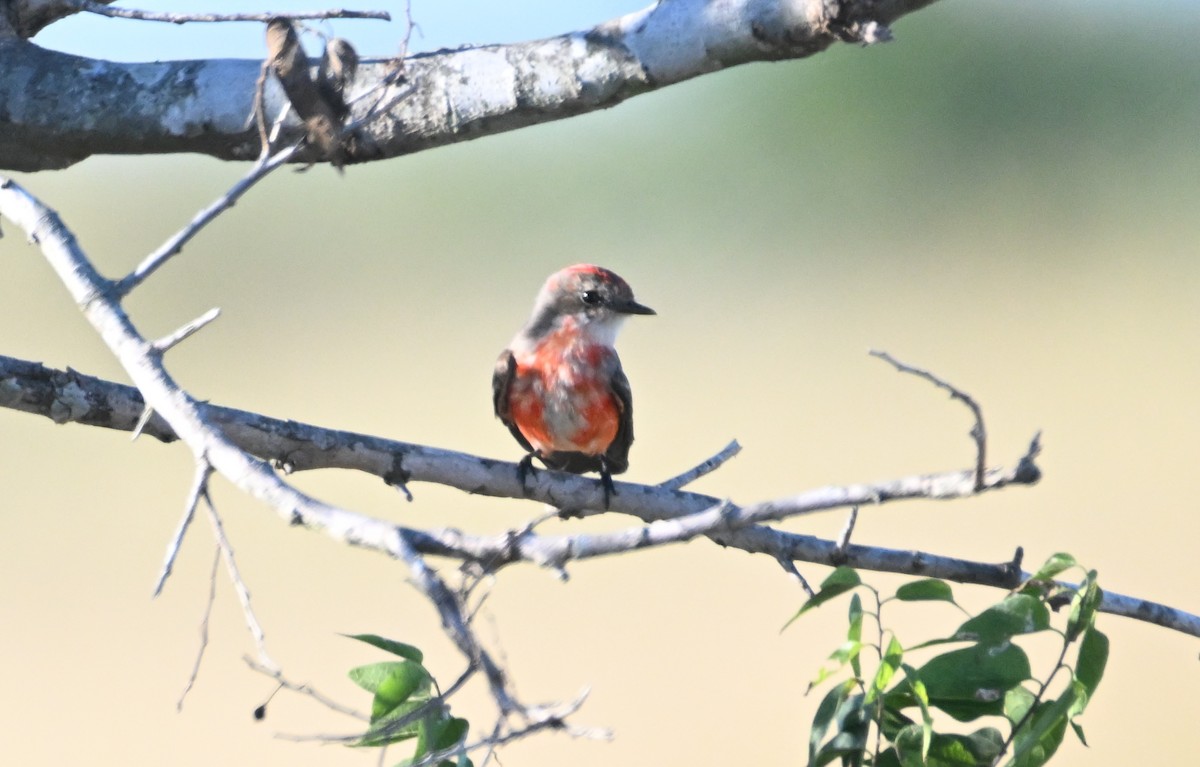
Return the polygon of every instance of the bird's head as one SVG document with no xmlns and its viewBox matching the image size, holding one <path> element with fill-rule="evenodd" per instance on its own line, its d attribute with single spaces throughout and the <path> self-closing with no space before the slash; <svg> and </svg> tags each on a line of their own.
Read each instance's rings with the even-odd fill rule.
<svg viewBox="0 0 1200 767">
<path fill-rule="evenodd" d="M 656 311 L 635 301 L 632 289 L 622 278 L 610 270 L 590 264 L 580 264 L 560 270 L 549 277 L 538 295 L 530 324 L 526 329 L 527 334 L 536 338 L 553 331 L 565 322 L 573 322 L 578 328 L 598 342 L 611 346 L 624 319 L 630 315 L 653 315 Z"/>
</svg>

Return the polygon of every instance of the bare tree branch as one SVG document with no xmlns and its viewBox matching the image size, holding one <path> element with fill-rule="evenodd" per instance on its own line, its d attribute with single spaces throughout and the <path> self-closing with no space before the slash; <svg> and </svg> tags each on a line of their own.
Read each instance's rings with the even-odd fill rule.
<svg viewBox="0 0 1200 767">
<path fill-rule="evenodd" d="M 201 407 L 235 445 L 263 459 L 289 463 L 296 469 L 334 468 L 355 469 L 386 478 L 402 474 L 406 479 L 441 483 L 472 493 L 522 498 L 514 464 L 446 450 L 323 428 L 212 405 Z M 849 544 L 758 526 L 718 531 L 714 525 L 712 537 L 717 543 L 790 561 L 926 576 L 1008 589 L 1029 575 L 1012 563 L 990 564 L 920 552 Z M 56 371 L 38 364 L 0 356 L 0 406 L 46 416 L 60 423 L 73 422 L 128 431 L 133 428 L 144 402 L 136 389 L 70 371 Z M 515 562 L 562 563 L 564 549 L 598 552 L 612 541 L 585 548 L 569 537 L 533 537 L 529 531 L 495 536 L 470 536 L 456 530 L 402 530 L 419 552 L 478 562 L 493 570 Z M 835 508 L 872 505 L 912 497 L 960 497 L 946 492 L 973 495 L 974 472 L 969 470 L 849 488 L 827 488 L 750 507 L 743 513 L 756 518 L 777 518 Z M 710 496 L 667 491 L 657 487 L 618 482 L 618 495 L 612 498 L 612 511 L 631 514 L 649 522 L 703 513 L 722 502 Z M 1106 591 L 1102 610 L 1200 636 L 1200 617 L 1167 606 Z M 573 507 L 602 507 L 602 492 L 594 480 L 543 470 L 530 485 L 531 500 L 558 499 Z M 360 519 L 357 526 L 339 526 L 340 540 L 383 551 L 384 532 L 397 529 L 390 523 Z M 1040 476 L 1033 458 L 1040 446 L 1036 439 L 1014 469 L 988 473 L 994 487 L 1035 482 Z M 147 426 L 147 433 L 167 443 L 178 438 L 156 413 Z M 650 537 L 659 539 L 665 534 L 656 530 Z"/>
<path fill-rule="evenodd" d="M 323 694 L 311 686 L 306 684 L 293 682 L 286 678 L 279 669 L 264 666 L 248 656 L 243 656 L 244 663 L 253 670 L 275 679 L 279 686 L 276 690 L 285 689 L 305 695 L 312 698 L 329 709 L 346 715 L 364 722 L 369 722 L 369 717 L 355 709 L 343 705 Z M 256 718 L 261 719 L 265 717 L 266 707 L 275 693 L 273 692 L 271 696 L 259 706 L 256 712 Z"/>
<path fill-rule="evenodd" d="M 67 4 L 76 5 L 80 10 L 108 17 L 179 24 L 192 23 L 266 22 L 274 18 L 284 18 L 294 20 L 365 19 L 391 21 L 391 14 L 385 11 L 363 11 L 336 9 L 307 12 L 270 12 L 248 13 L 170 13 L 111 7 L 93 0 L 59 0 Z"/>
<path fill-rule="evenodd" d="M 734 440 L 716 454 L 689 470 L 658 484 L 661 489 L 678 490 L 686 486 L 717 469 L 740 452 L 741 447 L 737 440 Z"/>
<path fill-rule="evenodd" d="M 524 43 L 470 47 L 411 56 L 403 61 L 404 77 L 397 78 L 393 59 L 364 60 L 351 89 L 357 93 L 383 87 L 382 103 L 389 103 L 391 92 L 416 83 L 416 92 L 372 124 L 344 159 L 351 163 L 389 158 L 614 106 L 628 98 L 717 70 L 750 62 L 802 58 L 821 52 L 839 41 L 869 43 L 887 38 L 886 25 L 934 0 L 799 0 L 730 0 L 715 14 L 703 0 L 663 0 L 644 9 L 579 32 Z M 93 154 L 198 152 L 229 160 L 248 160 L 258 155 L 259 143 L 252 115 L 260 61 L 230 60 L 123 63 L 100 61 L 45 50 L 23 39 L 0 40 L 0 114 L 10 115 L 0 145 L 0 169 L 33 170 L 65 167 Z M 276 113 L 285 100 L 278 84 L 270 83 L 265 94 L 269 110 Z M 354 120 L 371 111 L 372 99 L 355 104 Z M 297 163 L 321 160 L 310 150 L 289 158 Z M 298 119 L 289 122 L 292 140 L 304 133 Z M 37 71 L 36 80 L 10 73 Z"/>
<path fill-rule="evenodd" d="M 983 490 L 986 470 L 987 434 L 981 408 L 971 396 L 943 379 L 929 372 L 898 361 L 886 352 L 871 349 L 869 354 L 885 361 L 901 372 L 917 376 L 949 392 L 952 398 L 960 401 L 972 412 L 974 423 L 970 435 L 976 444 L 975 485 L 976 490 Z"/>
<path fill-rule="evenodd" d="M 265 641 L 265 633 L 252 607 L 251 596 L 238 567 L 232 546 L 225 533 L 223 524 L 206 487 L 203 493 L 205 504 L 219 551 L 242 608 L 243 616 L 254 642 L 261 663 L 268 667 L 279 668 L 267 651 Z"/>
<path fill-rule="evenodd" d="M 201 498 L 207 494 L 207 484 L 213 470 L 207 462 L 202 459 L 197 461 L 195 477 L 192 487 L 188 494 L 184 512 L 175 533 L 171 538 L 163 564 L 153 590 L 153 596 L 157 597 L 161 592 L 167 580 L 171 574 L 183 540 L 194 518 L 196 509 L 200 502 Z"/>
<path fill-rule="evenodd" d="M 207 649 L 209 638 L 209 624 L 216 595 L 216 588 L 217 572 L 221 558 L 220 546 L 215 548 L 213 561 L 209 576 L 209 588 L 202 616 L 200 627 L 200 642 L 197 648 L 195 661 L 179 697 L 176 702 L 177 711 L 181 710 L 186 699 L 197 680 L 202 661 Z"/>
</svg>

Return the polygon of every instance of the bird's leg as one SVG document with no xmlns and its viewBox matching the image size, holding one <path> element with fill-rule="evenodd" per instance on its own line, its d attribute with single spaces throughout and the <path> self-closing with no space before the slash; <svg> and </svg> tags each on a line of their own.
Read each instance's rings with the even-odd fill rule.
<svg viewBox="0 0 1200 767">
<path fill-rule="evenodd" d="M 617 494 L 612 478 L 607 459 L 601 455 L 599 473 L 604 492 L 604 506 L 605 510 L 609 510 L 611 497 Z"/>
<path fill-rule="evenodd" d="M 533 459 L 538 455 L 534 452 L 530 452 L 523 457 L 517 464 L 517 478 L 522 488 L 522 494 L 528 497 L 527 477 L 536 474 L 537 469 L 533 465 Z"/>
</svg>

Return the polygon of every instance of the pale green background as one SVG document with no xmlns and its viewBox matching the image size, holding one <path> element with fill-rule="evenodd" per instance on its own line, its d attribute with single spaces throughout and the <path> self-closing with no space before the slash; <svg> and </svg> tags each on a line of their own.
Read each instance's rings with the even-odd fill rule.
<svg viewBox="0 0 1200 767">
<path fill-rule="evenodd" d="M 636 394 L 638 433 L 628 480 L 656 483 L 738 438 L 745 452 L 696 489 L 748 502 L 819 487 L 969 466 L 968 413 L 936 390 L 865 356 L 871 346 L 933 369 L 972 392 L 986 408 L 994 462 L 1012 462 L 1037 428 L 1045 429 L 1044 482 L 964 502 L 897 504 L 863 511 L 857 541 L 1000 562 L 1025 545 L 1029 564 L 1070 549 L 1113 589 L 1200 611 L 1196 558 L 1200 361 L 1200 10 L 1193 4 L 942 2 L 896 25 L 897 43 L 863 50 L 845 45 L 809 61 L 745 67 L 653 93 L 602 113 L 362 168 L 278 173 L 209 229 L 129 302 L 140 328 L 156 336 L 217 304 L 223 318 L 168 357 L 172 369 L 197 397 L 264 413 L 514 460 L 520 451 L 489 411 L 490 364 L 523 319 L 544 275 L 571 262 L 594 261 L 619 271 L 659 316 L 631 321 L 619 345 Z M 354 724 L 294 695 L 280 694 L 263 724 L 249 716 L 273 685 L 239 660 L 252 647 L 223 578 L 202 673 L 181 714 L 173 706 L 194 659 L 213 546 L 205 523 L 194 526 L 164 597 L 148 595 L 193 472 L 186 449 L 0 410 L 0 757 L 5 763 L 374 765 L 373 755 L 274 739 L 273 733 L 347 733 Z M 612 744 L 546 735 L 504 750 L 505 765 L 800 764 L 816 699 L 803 689 L 841 635 L 842 605 L 778 632 L 802 596 L 774 562 L 699 543 L 573 566 L 567 585 L 530 566 L 506 571 L 496 585 L 480 632 L 505 653 L 521 696 L 533 702 L 593 692 L 577 723 L 615 728 Z M 381 658 L 336 633 L 373 631 L 422 645 L 436 674 L 451 680 L 462 666 L 398 564 L 283 525 L 270 511 L 218 482 L 214 491 L 275 656 L 292 677 L 365 709 L 344 669 Z M 68 171 L 18 177 L 62 215 L 107 274 L 125 271 L 245 171 L 204 158 L 94 159 Z M 1198 640 L 1125 619 L 1101 618 L 1114 643 L 1108 676 L 1083 720 L 1093 748 L 1067 742 L 1057 765 L 1185 764 L 1192 760 Z M 0 246 L 0 353 L 123 379 L 41 258 L 10 225 Z M 540 513 L 539 507 L 417 484 L 412 505 L 373 477 L 310 475 L 296 481 L 322 498 L 403 523 L 498 533 Z M 414 48 L 534 37 L 588 25 L 638 4 L 417 3 L 425 35 Z M 130 58 L 260 54 L 258 28 L 162 26 L 99 20 L 53 26 L 38 42 L 82 53 Z M 889 615 L 910 644 L 956 624 L 948 608 L 925 607 Z M 398 29 L 350 21 L 333 27 L 368 53 L 392 53 Z M 790 522 L 788 529 L 833 535 L 844 520 L 841 514 Z M 477 689 L 454 708 L 485 727 L 492 711 Z M 618 519 L 547 526 L 550 533 L 617 528 L 632 522 Z M 976 607 L 999 592 L 958 589 Z"/>
</svg>

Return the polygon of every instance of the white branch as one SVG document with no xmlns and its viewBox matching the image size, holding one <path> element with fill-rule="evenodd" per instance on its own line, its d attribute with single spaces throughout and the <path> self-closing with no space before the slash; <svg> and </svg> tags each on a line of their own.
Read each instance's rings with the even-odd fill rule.
<svg viewBox="0 0 1200 767">
<path fill-rule="evenodd" d="M 361 130 L 361 137 L 347 153 L 348 163 L 383 159 L 614 106 L 628 98 L 696 76 L 745 63 L 808 57 L 842 40 L 863 43 L 886 39 L 886 25 L 935 0 L 724 0 L 662 0 L 640 11 L 602 23 L 591 29 L 524 43 L 470 47 L 411 56 L 403 60 L 403 77 L 391 58 L 362 62 L 350 96 L 383 87 L 381 98 L 358 100 L 351 119 L 358 122 L 377 104 L 389 104 L 395 92 L 413 86 L 416 92 Z M 92 60 L 42 49 L 21 39 L 0 40 L 0 73 L 37 70 L 38 88 L 27 88 L 27 79 L 0 74 L 0 113 L 8 115 L 11 139 L 0 143 L 0 168 L 31 170 L 64 167 L 93 154 L 200 152 L 224 159 L 247 160 L 258 155 L 259 141 L 252 116 L 259 60 L 125 63 Z M 285 103 L 280 87 L 271 82 L 265 95 L 271 114 Z M 295 119 L 289 123 L 293 138 L 304 134 Z M 315 159 L 309 151 L 291 159 L 307 163 Z M 71 99 L 46 97 L 69 91 Z"/>
<path fill-rule="evenodd" d="M 212 472 L 212 468 L 204 459 L 197 461 L 195 477 L 185 505 L 185 509 L 178 526 L 168 545 L 166 556 L 153 590 L 153 596 L 157 597 L 161 592 L 172 571 L 185 535 L 194 518 L 196 509 L 202 497 L 206 496 L 208 480 Z M 148 419 L 138 421 L 139 426 L 143 426 Z M 153 411 L 147 407 L 145 412 L 149 414 Z"/>
<path fill-rule="evenodd" d="M 774 557 L 782 563 L 807 562 L 833 566 L 847 564 L 863 569 L 937 577 L 965 583 L 1012 588 L 1029 575 L 1012 563 L 988 564 L 921 552 L 848 544 L 746 523 L 748 517 L 774 519 L 836 508 L 877 505 L 906 498 L 951 498 L 974 494 L 974 469 L 845 488 L 828 488 L 749 507 L 708 531 L 716 543 Z M 457 452 L 271 418 L 234 409 L 203 404 L 202 409 L 235 445 L 264 459 L 290 463 L 295 469 L 342 468 L 368 472 L 394 482 L 398 479 L 436 482 L 472 493 L 514 498 L 524 497 L 512 464 Z M 54 371 L 40 365 L 0 356 L 0 405 L 67 421 L 131 430 L 144 404 L 138 390 L 71 371 Z M 578 537 L 533 537 L 531 528 L 499 536 L 471 536 L 456 530 L 415 530 L 345 512 L 345 526 L 325 527 L 301 510 L 294 519 L 318 528 L 341 541 L 388 553 L 387 536 L 399 531 L 418 552 L 477 562 L 492 571 L 514 562 L 559 563 L 565 548 L 598 552 L 604 547 L 577 543 Z M 701 514 L 721 503 L 718 498 L 643 485 L 617 482 L 618 494 L 612 498 L 612 511 L 631 514 L 649 522 Z M 574 508 L 603 508 L 603 493 L 593 479 L 542 470 L 530 484 L 530 499 L 560 502 Z M 1106 591 L 1101 610 L 1200 636 L 1200 616 L 1146 600 Z M 1034 459 L 1040 444 L 1035 440 L 1013 470 L 994 469 L 985 475 L 985 490 L 1036 482 L 1039 475 Z M 146 433 L 164 441 L 178 439 L 169 426 L 155 415 L 147 426 Z M 651 534 L 664 543 L 664 530 Z M 733 521 L 746 526 L 726 530 Z M 70 406 L 57 404 L 69 398 Z"/>
<path fill-rule="evenodd" d="M 183 391 L 166 371 L 152 344 L 137 332 L 115 296 L 114 286 L 97 273 L 59 216 L 11 180 L 0 180 L 0 212 L 24 229 L 32 241 L 39 244 L 47 260 L 87 318 L 137 386 L 147 402 L 185 442 L 197 458 L 201 458 L 240 489 L 264 501 L 290 523 L 299 523 L 322 529 L 337 538 L 385 552 L 406 564 L 417 586 L 437 608 L 446 631 L 471 664 L 484 671 L 494 698 L 503 714 L 526 710 L 510 696 L 502 670 L 477 642 L 464 617 L 461 604 L 411 544 L 405 530 L 313 499 L 280 480 L 266 463 L 243 452 L 210 423 L 200 404 Z"/>
</svg>

